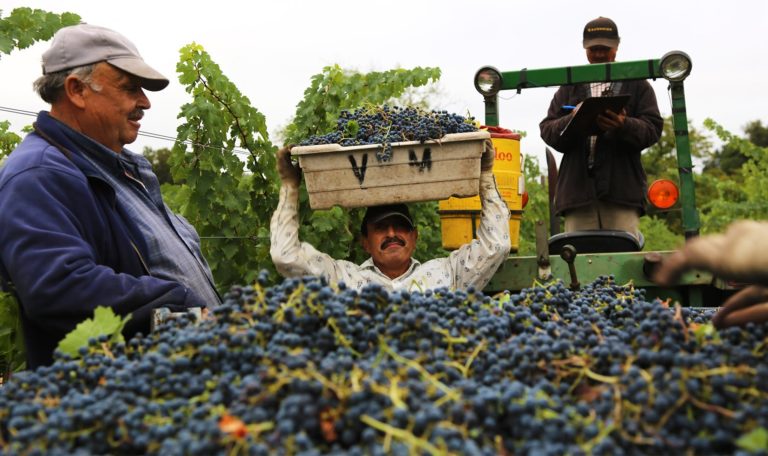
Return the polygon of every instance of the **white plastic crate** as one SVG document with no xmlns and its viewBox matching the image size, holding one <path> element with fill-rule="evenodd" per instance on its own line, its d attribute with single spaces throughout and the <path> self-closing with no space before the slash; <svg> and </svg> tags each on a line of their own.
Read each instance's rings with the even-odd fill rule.
<svg viewBox="0 0 768 456">
<path fill-rule="evenodd" d="M 462 198 L 479 194 L 480 159 L 486 139 L 491 138 L 487 130 L 467 133 L 449 134 L 438 140 L 431 140 L 422 144 L 417 141 L 392 143 L 392 155 L 389 161 L 378 161 L 376 154 L 384 149 L 382 144 L 343 147 L 335 144 L 293 147 L 291 154 L 298 157 L 309 195 L 310 207 L 314 209 L 326 209 L 336 205 L 349 208 L 385 204 L 439 200 L 454 196 Z"/>
</svg>

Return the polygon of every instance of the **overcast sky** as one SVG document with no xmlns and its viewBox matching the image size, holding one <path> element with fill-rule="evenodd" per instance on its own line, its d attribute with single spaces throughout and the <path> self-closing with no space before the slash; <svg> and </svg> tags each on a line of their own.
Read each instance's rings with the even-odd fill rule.
<svg viewBox="0 0 768 456">
<path fill-rule="evenodd" d="M 170 87 L 160 93 L 148 93 L 153 106 L 142 121 L 142 131 L 175 137 L 179 107 L 189 100 L 174 72 L 180 48 L 194 41 L 202 45 L 227 76 L 265 117 L 271 135 L 289 122 L 312 76 L 331 64 L 365 72 L 424 66 L 441 67 L 440 98 L 434 105 L 438 108 L 483 119 L 482 97 L 474 90 L 473 75 L 480 66 L 491 65 L 503 71 L 587 64 L 580 37 L 585 23 L 596 16 L 607 16 L 616 21 L 622 41 L 616 60 L 625 61 L 659 58 L 669 50 L 683 50 L 692 57 L 693 69 L 685 84 L 689 120 L 699 129 L 709 116 L 739 135 L 747 121 L 758 120 L 768 123 L 765 89 L 768 71 L 764 33 L 768 27 L 768 1 L 663 0 L 636 1 L 510 0 L 503 1 L 409 0 L 372 1 L 310 0 L 172 2 L 159 0 L 115 2 L 75 0 L 2 0 L 3 17 L 20 5 L 60 13 L 66 11 L 77 13 L 87 22 L 116 29 L 134 42 L 147 62 L 171 79 Z M 31 82 L 40 75 L 40 56 L 49 43 L 43 43 L 0 57 L 0 106 L 36 112 L 47 107 L 31 89 Z M 522 152 L 542 157 L 545 144 L 539 139 L 538 123 L 544 116 L 555 88 L 528 89 L 517 95 L 509 91 L 500 93 L 500 126 L 528 132 L 522 143 Z M 653 81 L 662 115 L 671 114 L 666 80 Z M 145 147 L 171 147 L 171 142 L 141 137 L 129 148 L 139 153 Z M 0 120 L 10 120 L 15 131 L 32 122 L 34 118 L 0 111 Z"/>
</svg>

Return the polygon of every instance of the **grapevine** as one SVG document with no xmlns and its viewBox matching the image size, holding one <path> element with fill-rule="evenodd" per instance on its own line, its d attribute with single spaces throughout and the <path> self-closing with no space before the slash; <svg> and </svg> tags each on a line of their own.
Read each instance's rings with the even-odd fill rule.
<svg viewBox="0 0 768 456">
<path fill-rule="evenodd" d="M 233 287 L 209 317 L 198 322 L 186 315 L 161 324 L 155 332 L 118 343 L 106 336 L 91 339 L 76 359 L 58 352 L 53 365 L 17 374 L 0 389 L 0 449 L 8 454 L 475 454 L 479 455 L 530 454 L 729 454 L 747 451 L 764 452 L 768 415 L 768 324 L 714 331 L 709 322 L 713 310 L 671 307 L 663 301 L 645 301 L 644 292 L 603 277 L 575 292 L 561 282 L 539 283 L 518 293 L 488 297 L 475 290 L 386 291 L 374 284 L 356 292 L 343 285 L 331 286 L 317 278 L 293 278 L 269 287 L 264 273 L 254 285 Z"/>
</svg>

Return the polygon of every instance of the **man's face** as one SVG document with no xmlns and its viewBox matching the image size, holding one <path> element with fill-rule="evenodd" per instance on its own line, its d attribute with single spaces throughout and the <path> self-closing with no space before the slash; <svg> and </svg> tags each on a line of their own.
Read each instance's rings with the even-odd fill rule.
<svg viewBox="0 0 768 456">
<path fill-rule="evenodd" d="M 375 223 L 367 223 L 368 234 L 361 239 L 364 250 L 370 254 L 376 266 L 384 272 L 403 268 L 402 273 L 409 266 L 412 255 L 415 250 L 418 234 L 416 228 L 412 229 L 408 223 L 402 218 L 397 216 L 392 216 Z"/>
<path fill-rule="evenodd" d="M 605 63 L 614 62 L 616 57 L 617 49 L 616 47 L 598 46 L 593 46 L 586 49 L 586 53 L 589 63 Z"/>
<path fill-rule="evenodd" d="M 149 109 L 151 105 L 142 88 L 140 79 L 126 73 L 107 63 L 102 62 L 97 65 L 92 74 L 92 81 L 84 86 L 82 94 L 84 106 L 79 121 L 82 132 L 115 152 L 120 152 L 124 145 L 131 143 L 136 140 L 140 127 L 140 121 L 143 116 L 143 111 Z"/>
</svg>

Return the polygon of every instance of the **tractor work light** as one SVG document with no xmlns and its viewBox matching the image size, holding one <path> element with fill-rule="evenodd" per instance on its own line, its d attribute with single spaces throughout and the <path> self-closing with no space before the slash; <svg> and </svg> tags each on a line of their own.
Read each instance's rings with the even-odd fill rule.
<svg viewBox="0 0 768 456">
<path fill-rule="evenodd" d="M 475 79 L 475 87 L 486 98 L 495 96 L 501 88 L 502 82 L 502 78 L 500 72 L 496 69 L 492 67 L 483 67 L 476 72 Z"/>
<path fill-rule="evenodd" d="M 647 196 L 650 203 L 655 207 L 659 209 L 668 209 L 675 205 L 679 198 L 679 190 L 673 181 L 666 179 L 660 179 L 653 182 L 648 189 Z"/>
<path fill-rule="evenodd" d="M 679 51 L 670 51 L 661 58 L 660 65 L 660 71 L 665 79 L 676 82 L 683 81 L 690 73 L 692 66 L 691 58 L 685 52 Z"/>
</svg>

